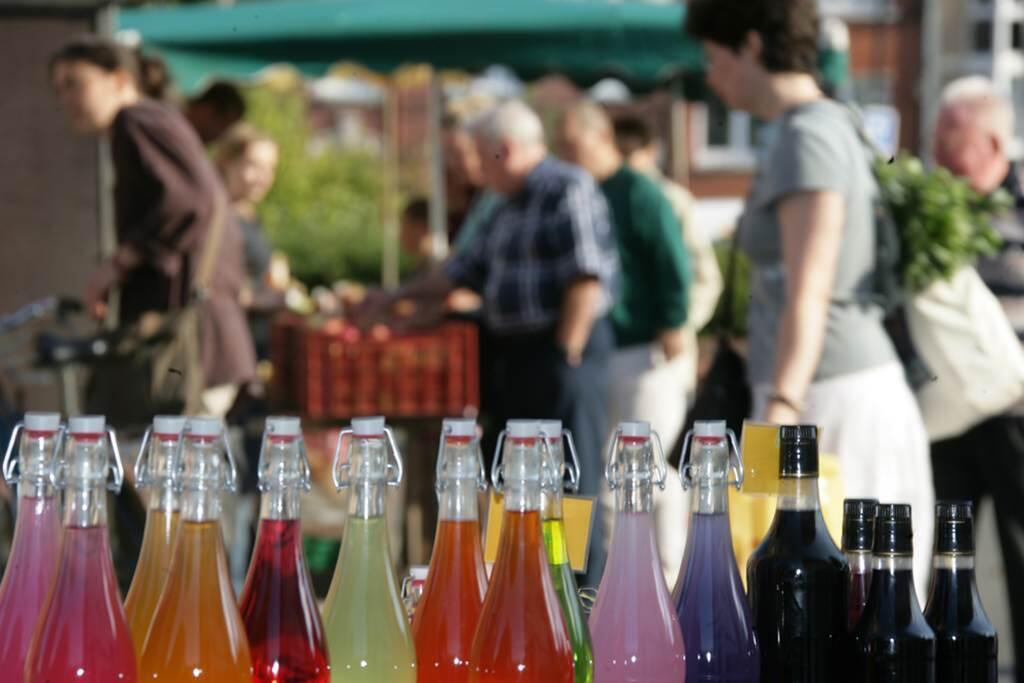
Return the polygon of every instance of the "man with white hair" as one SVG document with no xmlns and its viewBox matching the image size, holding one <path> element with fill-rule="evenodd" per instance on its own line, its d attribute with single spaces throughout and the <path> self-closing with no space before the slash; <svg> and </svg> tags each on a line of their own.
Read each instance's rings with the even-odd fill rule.
<svg viewBox="0 0 1024 683">
<path fill-rule="evenodd" d="M 1024 340 L 1024 173 L 1007 155 L 1014 128 L 1014 116 L 1010 103 L 996 91 L 992 83 L 985 77 L 966 77 L 950 83 L 944 91 L 934 131 L 933 152 L 937 163 L 963 178 L 979 193 L 990 194 L 1003 188 L 1015 199 L 1015 211 L 995 222 L 1005 244 L 997 255 L 978 263 L 978 273 L 998 297 L 1019 336 Z M 991 497 L 995 506 L 1013 622 L 1016 680 L 1024 683 L 1024 505 L 1024 412 L 1019 408 L 1002 415 L 996 415 L 960 435 L 932 444 L 933 472 L 937 499 L 961 499 L 974 501 L 975 509 L 984 497 Z"/>
<path fill-rule="evenodd" d="M 540 118 L 523 102 L 512 100 L 482 115 L 471 127 L 477 140 L 485 185 L 503 197 L 486 226 L 469 245 L 452 255 L 442 267 L 402 288 L 397 294 L 375 301 L 375 311 L 388 310 L 397 299 L 416 299 L 430 307 L 456 287 L 470 288 L 482 295 L 484 320 L 489 332 L 493 393 L 497 404 L 489 409 L 499 425 L 512 418 L 559 419 L 572 432 L 582 462 L 581 493 L 597 496 L 602 476 L 602 448 L 607 429 L 606 401 L 609 388 L 608 366 L 614 349 L 614 335 L 607 317 L 613 304 L 619 264 L 607 206 L 593 179 L 580 169 L 549 157 Z M 596 586 L 604 564 L 603 550 L 597 541 L 592 546 L 588 582 Z M 594 527 L 595 540 L 603 537 L 599 518 Z M 372 311 L 364 311 L 364 317 L 373 318 Z"/>
</svg>

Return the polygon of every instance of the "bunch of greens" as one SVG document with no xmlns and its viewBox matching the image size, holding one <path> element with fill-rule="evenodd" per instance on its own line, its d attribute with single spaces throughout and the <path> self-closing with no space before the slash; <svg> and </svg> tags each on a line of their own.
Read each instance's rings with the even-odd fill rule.
<svg viewBox="0 0 1024 683">
<path fill-rule="evenodd" d="M 1001 245 L 1001 239 L 992 224 L 993 219 L 1008 210 L 1012 205 L 1010 196 L 1002 189 L 988 196 L 977 193 L 964 181 L 942 168 L 926 169 L 920 160 L 910 155 L 901 155 L 889 163 L 880 162 L 875 166 L 883 197 L 891 212 L 900 237 L 900 281 L 907 292 L 920 292 L 936 281 L 949 280 L 961 267 L 974 263 L 978 258 L 995 254 Z"/>
</svg>

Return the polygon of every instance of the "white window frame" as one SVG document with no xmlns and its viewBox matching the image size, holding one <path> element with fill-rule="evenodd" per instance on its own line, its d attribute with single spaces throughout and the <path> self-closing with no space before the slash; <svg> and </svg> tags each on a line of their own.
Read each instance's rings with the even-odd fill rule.
<svg viewBox="0 0 1024 683">
<path fill-rule="evenodd" d="M 895 21 L 899 14 L 899 8 L 894 0 L 819 0 L 820 11 L 823 16 L 839 18 L 852 21 Z"/>
<path fill-rule="evenodd" d="M 752 120 L 748 113 L 733 111 L 729 112 L 729 128 L 728 133 L 729 145 L 711 145 L 708 139 L 709 127 L 708 123 L 709 109 L 708 104 L 699 102 L 692 105 L 691 118 L 691 146 L 695 170 L 701 171 L 751 171 L 756 168 L 757 158 L 757 148 L 749 143 Z"/>
</svg>

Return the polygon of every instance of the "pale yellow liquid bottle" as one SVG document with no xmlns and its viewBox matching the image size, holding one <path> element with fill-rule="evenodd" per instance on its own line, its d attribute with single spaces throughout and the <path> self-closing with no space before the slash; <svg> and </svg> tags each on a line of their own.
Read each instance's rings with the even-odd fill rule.
<svg viewBox="0 0 1024 683">
<path fill-rule="evenodd" d="M 335 482 L 338 488 L 349 488 L 349 516 L 335 574 L 324 606 L 324 623 L 328 641 L 332 683 L 416 683 L 415 649 L 408 621 L 400 597 L 395 572 L 390 560 L 385 503 L 386 486 L 400 484 L 402 473 L 401 458 L 383 418 L 353 419 L 352 429 L 343 431 L 335 458 Z M 347 458 L 341 458 L 342 443 L 348 441 Z M 389 462 L 389 451 L 394 457 L 394 463 Z"/>
<path fill-rule="evenodd" d="M 142 546 L 134 577 L 125 602 L 125 612 L 137 653 L 141 657 L 143 647 L 168 575 L 174 544 L 178 534 L 180 518 L 179 499 L 174 480 L 180 461 L 180 450 L 185 417 L 158 416 L 144 439 L 135 467 L 135 488 L 149 490 L 148 511 Z"/>
</svg>

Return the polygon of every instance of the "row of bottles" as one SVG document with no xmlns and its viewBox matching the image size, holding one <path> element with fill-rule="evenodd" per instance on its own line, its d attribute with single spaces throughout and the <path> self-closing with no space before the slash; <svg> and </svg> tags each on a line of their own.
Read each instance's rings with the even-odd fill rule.
<svg viewBox="0 0 1024 683">
<path fill-rule="evenodd" d="M 610 446 L 605 475 L 617 501 L 611 553 L 589 622 L 584 615 L 568 560 L 562 495 L 579 481 L 579 460 L 570 434 L 557 422 L 510 420 L 499 444 L 490 478 L 505 503 L 497 561 L 488 582 L 481 545 L 479 494 L 488 487 L 474 421 L 445 420 L 437 461 L 438 529 L 429 573 L 411 625 L 406 617 L 390 557 L 385 504 L 386 490 L 403 479 L 402 457 L 383 418 L 358 418 L 340 436 L 334 459 L 335 485 L 348 492 L 349 516 L 333 582 L 320 617 L 301 546 L 300 501 L 311 480 L 298 418 L 269 418 L 259 459 L 261 515 L 253 557 L 240 602 L 230 586 L 219 518 L 222 494 L 235 488 L 234 461 L 220 420 L 159 417 L 146 435 L 136 467 L 136 482 L 149 493 L 147 524 L 139 564 L 123 610 L 116 592 L 106 525 L 107 491 L 119 491 L 124 475 L 114 434 L 99 417 L 70 418 L 66 431 L 56 414 L 29 414 L 12 439 L 2 466 L 5 478 L 18 486 L 19 515 L 9 567 L 0 586 L 0 671 L 24 671 L 24 681 L 215 681 L 219 683 L 339 683 L 488 682 L 616 683 L 866 681 L 985 683 L 995 680 L 996 637 L 980 605 L 973 577 L 973 519 L 969 503 L 939 503 L 934 577 L 928 607 L 921 613 L 911 578 L 912 538 L 909 506 L 847 500 L 842 551 L 831 541 L 817 501 L 817 430 L 805 426 L 780 428 L 780 492 L 773 526 L 747 566 L 749 595 L 744 595 L 729 532 L 728 487 L 742 485 L 743 467 L 733 436 L 722 423 L 698 423 L 683 455 L 682 484 L 693 491 L 689 541 L 676 587 L 670 596 L 660 569 L 651 513 L 654 486 L 664 487 L 668 470 L 658 437 L 644 422 L 621 423 Z M 58 490 L 64 493 L 64 525 L 59 524 Z"/>
</svg>

